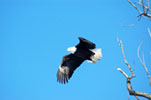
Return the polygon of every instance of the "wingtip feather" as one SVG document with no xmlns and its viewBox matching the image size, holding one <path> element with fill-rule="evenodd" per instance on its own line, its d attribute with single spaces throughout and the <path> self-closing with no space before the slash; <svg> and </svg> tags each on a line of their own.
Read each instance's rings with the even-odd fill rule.
<svg viewBox="0 0 151 100">
<path fill-rule="evenodd" d="M 60 84 L 64 84 L 68 83 L 68 79 L 69 81 L 68 75 L 67 75 L 61 71 L 60 70 L 59 68 L 56 76 L 57 76 L 57 82 L 62 83 Z"/>
</svg>

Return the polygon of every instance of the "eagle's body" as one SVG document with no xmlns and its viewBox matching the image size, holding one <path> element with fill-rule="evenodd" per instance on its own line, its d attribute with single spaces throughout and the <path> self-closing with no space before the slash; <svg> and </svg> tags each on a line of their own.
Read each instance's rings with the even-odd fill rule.
<svg viewBox="0 0 151 100">
<path fill-rule="evenodd" d="M 95 44 L 83 38 L 79 37 L 80 43 L 74 47 L 73 47 L 66 49 L 72 53 L 68 55 L 66 55 L 64 56 L 61 64 L 58 70 L 57 75 L 57 80 L 59 83 L 63 83 L 65 84 L 71 77 L 75 69 L 81 65 L 83 61 L 88 60 L 88 62 L 92 62 L 94 63 L 98 61 L 102 56 L 101 49 L 95 49 Z"/>
</svg>

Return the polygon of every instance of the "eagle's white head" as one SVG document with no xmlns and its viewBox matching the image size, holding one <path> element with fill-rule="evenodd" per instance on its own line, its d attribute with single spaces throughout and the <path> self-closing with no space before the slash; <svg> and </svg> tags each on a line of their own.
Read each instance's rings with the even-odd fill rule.
<svg viewBox="0 0 151 100">
<path fill-rule="evenodd" d="M 70 47 L 66 50 L 72 53 L 73 54 L 76 52 L 77 48 L 75 47 Z"/>
</svg>

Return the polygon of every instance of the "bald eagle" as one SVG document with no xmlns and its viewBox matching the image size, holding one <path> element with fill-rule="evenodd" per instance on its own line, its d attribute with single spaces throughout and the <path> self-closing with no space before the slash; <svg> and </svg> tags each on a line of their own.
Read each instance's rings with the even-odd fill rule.
<svg viewBox="0 0 151 100">
<path fill-rule="evenodd" d="M 88 40 L 85 39 L 81 37 L 79 37 L 80 43 L 77 45 L 73 47 L 68 48 L 67 51 L 71 52 L 71 54 L 65 55 L 63 58 L 60 66 L 57 73 L 57 80 L 58 82 L 63 84 L 68 83 L 68 79 L 69 80 L 76 69 L 77 68 L 86 60 L 91 63 L 95 63 L 102 58 L 102 53 L 100 48 L 98 49 L 96 49 L 96 45 Z"/>
</svg>

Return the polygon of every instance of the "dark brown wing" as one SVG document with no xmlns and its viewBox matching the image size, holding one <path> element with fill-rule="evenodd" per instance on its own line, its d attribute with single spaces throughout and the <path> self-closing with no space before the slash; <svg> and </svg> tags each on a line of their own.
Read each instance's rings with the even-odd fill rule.
<svg viewBox="0 0 151 100">
<path fill-rule="evenodd" d="M 75 47 L 80 48 L 89 49 L 93 49 L 97 46 L 95 44 L 90 41 L 85 39 L 81 37 L 79 37 L 80 43 Z"/>
<path fill-rule="evenodd" d="M 69 54 L 69 55 L 64 56 L 60 67 L 59 68 L 57 74 L 57 81 L 60 83 L 64 83 L 64 84 L 68 82 L 68 81 L 71 77 L 75 69 L 80 66 L 80 65 L 85 59 L 78 57 L 73 54 Z"/>
</svg>

